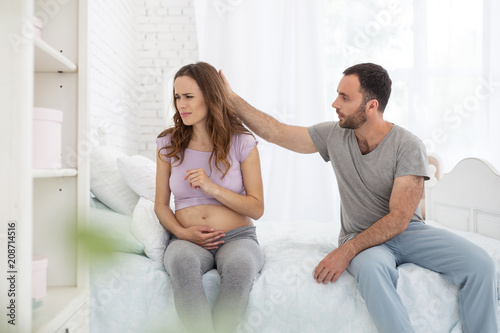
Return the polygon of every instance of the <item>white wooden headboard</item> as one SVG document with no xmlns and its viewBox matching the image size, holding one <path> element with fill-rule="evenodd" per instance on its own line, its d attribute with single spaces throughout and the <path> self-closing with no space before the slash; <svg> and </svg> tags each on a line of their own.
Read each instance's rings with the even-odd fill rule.
<svg viewBox="0 0 500 333">
<path fill-rule="evenodd" d="M 500 239 L 500 174 L 490 163 L 474 158 L 468 158 L 459 162 L 451 172 L 443 175 L 442 180 L 426 182 L 425 195 L 426 219 L 435 221 L 449 228 L 464 231 L 474 232 L 491 238 Z"/>
</svg>

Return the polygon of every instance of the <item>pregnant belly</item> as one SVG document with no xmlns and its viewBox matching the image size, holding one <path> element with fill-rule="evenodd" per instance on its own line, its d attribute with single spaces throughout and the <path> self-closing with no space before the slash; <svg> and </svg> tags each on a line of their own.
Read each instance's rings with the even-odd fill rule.
<svg viewBox="0 0 500 333">
<path fill-rule="evenodd" d="M 176 211 L 175 215 L 180 224 L 185 228 L 195 226 L 208 226 L 217 231 L 221 230 L 225 232 L 236 228 L 253 224 L 252 220 L 248 217 L 239 214 L 223 205 L 197 205 Z"/>
</svg>

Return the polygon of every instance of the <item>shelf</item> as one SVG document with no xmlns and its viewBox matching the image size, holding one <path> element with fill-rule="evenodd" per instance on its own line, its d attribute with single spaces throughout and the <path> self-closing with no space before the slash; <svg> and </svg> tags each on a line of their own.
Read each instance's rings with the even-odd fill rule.
<svg viewBox="0 0 500 333">
<path fill-rule="evenodd" d="M 46 178 L 65 177 L 72 177 L 77 175 L 77 170 L 75 169 L 36 169 L 34 170 L 33 171 L 33 178 Z"/>
<path fill-rule="evenodd" d="M 88 299 L 88 290 L 74 287 L 49 287 L 47 290 L 47 296 L 42 299 L 42 304 L 40 307 L 33 310 L 33 332 L 54 332 L 62 326 L 66 320 L 84 304 Z"/>
<path fill-rule="evenodd" d="M 35 50 L 35 72 L 77 72 L 77 65 L 70 60 L 64 56 L 58 51 L 41 39 L 36 36 L 34 40 Z"/>
</svg>

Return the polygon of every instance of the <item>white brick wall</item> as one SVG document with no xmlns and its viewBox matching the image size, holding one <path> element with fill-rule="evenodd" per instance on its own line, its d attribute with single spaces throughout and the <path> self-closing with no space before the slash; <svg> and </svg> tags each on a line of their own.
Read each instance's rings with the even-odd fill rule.
<svg viewBox="0 0 500 333">
<path fill-rule="evenodd" d="M 106 1 L 92 1 L 89 9 L 90 51 L 90 75 L 91 81 L 90 88 L 91 140 L 93 144 L 100 144 L 100 133 L 106 132 L 106 144 L 128 154 L 136 154 L 138 150 L 139 131 L 137 105 L 133 92 L 138 86 L 139 79 L 137 70 L 138 54 L 136 46 L 136 5 L 135 0 L 110 0 Z"/>
<path fill-rule="evenodd" d="M 193 0 L 108 0 L 106 1 L 93 1 L 89 12 L 91 47 L 91 137 L 93 143 L 99 143 L 99 132 L 106 131 L 106 144 L 130 155 L 138 153 L 155 160 L 155 137 L 166 127 L 166 115 L 171 91 L 168 87 L 168 78 L 174 74 L 180 66 L 197 61 L 198 54 L 194 13 Z"/>
<path fill-rule="evenodd" d="M 137 47 L 139 51 L 138 69 L 140 74 L 140 99 L 137 110 L 139 115 L 139 153 L 154 160 L 156 151 L 155 138 L 166 127 L 166 123 L 170 118 L 166 119 L 171 89 L 168 84 L 168 78 L 174 75 L 178 68 L 186 64 L 196 62 L 198 57 L 193 0 L 137 0 Z"/>
</svg>

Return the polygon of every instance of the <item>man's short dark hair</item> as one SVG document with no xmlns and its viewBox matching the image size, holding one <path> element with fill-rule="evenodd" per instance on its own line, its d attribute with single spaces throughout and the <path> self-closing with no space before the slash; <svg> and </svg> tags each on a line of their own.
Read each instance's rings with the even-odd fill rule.
<svg viewBox="0 0 500 333">
<path fill-rule="evenodd" d="M 348 68 L 342 73 L 345 75 L 357 75 L 359 80 L 363 97 L 363 103 L 365 103 L 372 99 L 376 99 L 378 101 L 379 105 L 378 109 L 383 112 L 387 105 L 391 92 L 391 88 L 392 82 L 386 70 L 381 66 L 371 63 L 361 63 Z"/>
</svg>

